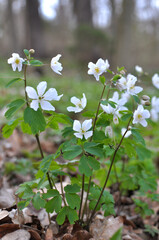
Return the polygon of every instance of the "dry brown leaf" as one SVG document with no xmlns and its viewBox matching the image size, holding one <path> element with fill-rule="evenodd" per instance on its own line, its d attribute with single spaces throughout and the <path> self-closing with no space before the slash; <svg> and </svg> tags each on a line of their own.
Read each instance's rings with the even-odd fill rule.
<svg viewBox="0 0 159 240">
<path fill-rule="evenodd" d="M 19 225 L 17 224 L 4 224 L 0 225 L 0 238 L 1 238 L 5 235 L 14 231 L 18 230 L 19 229 Z"/>
<path fill-rule="evenodd" d="M 26 240 L 30 240 L 30 233 L 27 231 L 22 229 L 18 229 L 20 230 L 17 230 L 13 232 L 7 234 L 0 240 L 23 240 L 21 239 Z"/>
<path fill-rule="evenodd" d="M 31 240 L 41 240 L 41 239 L 40 235 L 34 230 L 32 229 L 27 231 L 29 232 L 31 236 Z"/>
<path fill-rule="evenodd" d="M 53 232 L 51 228 L 48 228 L 45 235 L 45 240 L 53 240 Z"/>
</svg>

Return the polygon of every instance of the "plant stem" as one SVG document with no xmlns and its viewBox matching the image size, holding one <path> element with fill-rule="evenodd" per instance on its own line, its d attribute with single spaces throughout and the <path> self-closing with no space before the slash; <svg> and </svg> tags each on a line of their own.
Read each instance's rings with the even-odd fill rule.
<svg viewBox="0 0 159 240">
<path fill-rule="evenodd" d="M 98 117 L 99 110 L 100 106 L 100 102 L 103 97 L 106 86 L 105 83 L 101 94 L 99 103 L 98 103 L 95 119 L 93 124 L 93 134 L 94 132 L 95 128 L 97 119 Z M 82 221 L 83 219 L 85 210 L 87 206 L 87 204 L 89 193 L 91 183 L 91 179 L 92 179 L 90 175 L 89 182 L 87 192 L 87 194 L 85 202 L 83 211 L 82 216 Z M 90 139 L 90 143 L 92 141 L 93 135 L 92 133 L 92 135 Z"/>
<path fill-rule="evenodd" d="M 24 65 L 24 84 L 25 92 L 25 96 L 27 107 L 29 107 L 29 103 L 27 94 L 26 90 L 27 82 L 26 73 L 27 75 L 27 65 Z M 44 157 L 43 151 L 40 143 L 39 136 L 40 135 L 36 134 L 35 137 L 37 141 L 37 142 L 40 152 L 42 160 Z M 53 188 L 51 180 L 49 173 L 50 172 L 47 172 L 47 176 L 51 190 Z"/>
<path fill-rule="evenodd" d="M 94 216 L 95 213 L 99 203 L 103 194 L 105 188 L 107 184 L 111 171 L 113 164 L 115 160 L 116 155 L 119 149 L 126 134 L 128 130 L 130 123 L 132 119 L 132 117 L 131 117 L 128 123 L 126 130 L 121 139 L 114 152 L 112 159 L 111 164 L 108 171 L 105 182 L 99 197 L 97 202 L 94 208 L 89 220 L 88 219 L 87 226 L 88 226 Z"/>
<path fill-rule="evenodd" d="M 87 207 L 87 203 L 90 189 L 91 183 L 91 181 L 92 177 L 90 176 L 88 185 L 87 194 L 84 206 L 82 215 L 82 219 L 83 221 L 84 214 Z"/>
<path fill-rule="evenodd" d="M 80 221 L 81 212 L 83 200 L 84 188 L 85 176 L 83 173 L 82 178 L 82 186 L 81 199 L 80 204 L 79 215 L 79 219 Z"/>
<path fill-rule="evenodd" d="M 62 176 L 60 174 L 60 180 L 61 190 L 62 196 L 64 203 L 65 206 L 67 206 L 65 199 L 63 188 L 62 180 Z"/>
</svg>

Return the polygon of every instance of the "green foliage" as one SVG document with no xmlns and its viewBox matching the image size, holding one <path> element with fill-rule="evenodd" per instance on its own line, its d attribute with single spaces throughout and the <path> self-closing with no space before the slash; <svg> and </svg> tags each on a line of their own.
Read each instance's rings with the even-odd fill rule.
<svg viewBox="0 0 159 240">
<path fill-rule="evenodd" d="M 37 192 L 34 196 L 32 200 L 32 203 L 35 208 L 35 209 L 40 210 L 42 208 L 44 208 L 46 203 L 44 199 L 41 198 L 40 193 L 41 192 Z"/>
<path fill-rule="evenodd" d="M 38 134 L 40 132 L 44 131 L 46 126 L 45 118 L 44 117 L 40 109 L 39 109 L 36 111 L 29 107 L 27 107 L 24 112 L 24 119 L 25 123 L 28 123 L 31 128 L 32 133 L 34 134 Z"/>
<path fill-rule="evenodd" d="M 148 204 L 146 202 L 139 199 L 133 199 L 135 203 L 136 207 L 135 210 L 136 212 L 141 214 L 143 216 L 150 216 L 155 212 L 153 210 L 149 208 Z"/>
<path fill-rule="evenodd" d="M 54 197 L 50 200 L 48 200 L 45 206 L 47 212 L 50 213 L 48 212 L 52 213 L 54 211 L 57 213 L 60 211 L 62 202 L 62 198 L 61 195 L 59 195 Z"/>
<path fill-rule="evenodd" d="M 122 228 L 121 228 L 109 239 L 112 240 L 122 240 Z"/>
<path fill-rule="evenodd" d="M 9 104 L 7 106 L 9 109 L 6 111 L 5 116 L 8 120 L 9 119 L 14 116 L 14 115 L 25 103 L 26 102 L 22 99 L 18 99 L 14 101 L 13 101 Z"/>
<path fill-rule="evenodd" d="M 66 159 L 71 160 L 75 158 L 81 154 L 82 153 L 82 149 L 81 146 L 77 145 L 74 145 L 70 146 L 66 147 L 68 148 L 62 149 L 63 151 L 63 157 Z"/>
<path fill-rule="evenodd" d="M 84 150 L 90 154 L 97 156 L 101 158 L 104 157 L 104 152 L 102 147 L 103 146 L 97 143 L 91 142 L 85 142 L 84 145 Z"/>
<path fill-rule="evenodd" d="M 144 232 L 148 232 L 152 237 L 155 237 L 156 234 L 159 234 L 159 230 L 154 227 L 153 227 L 149 225 L 145 225 L 145 227 Z"/>
<path fill-rule="evenodd" d="M 66 206 L 62 208 L 57 217 L 56 220 L 59 225 L 62 225 L 64 222 L 66 218 L 67 217 L 70 223 L 70 224 L 74 224 L 77 219 L 78 221 L 78 216 L 76 210 L 72 209 L 68 206 Z"/>
<path fill-rule="evenodd" d="M 15 128 L 16 128 L 19 123 L 19 119 L 14 119 L 16 120 L 11 120 L 3 127 L 2 132 L 3 137 L 7 138 L 11 136 Z"/>
<path fill-rule="evenodd" d="M 23 80 L 22 78 L 15 78 L 13 79 L 6 84 L 6 88 L 10 87 L 11 85 L 15 83 Z"/>
</svg>

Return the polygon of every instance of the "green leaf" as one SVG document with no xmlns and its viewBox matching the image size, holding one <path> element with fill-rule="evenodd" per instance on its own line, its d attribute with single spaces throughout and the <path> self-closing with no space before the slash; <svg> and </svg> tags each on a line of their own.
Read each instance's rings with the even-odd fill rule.
<svg viewBox="0 0 159 240">
<path fill-rule="evenodd" d="M 103 148 L 100 147 L 99 144 L 98 144 L 91 142 L 85 142 L 84 145 L 84 150 L 89 153 L 93 155 L 95 155 L 101 158 L 104 156 Z"/>
<path fill-rule="evenodd" d="M 5 116 L 7 119 L 11 118 L 16 112 L 17 111 L 25 104 L 25 101 L 22 99 L 18 99 L 14 101 L 13 101 L 9 104 L 7 106 L 9 109 L 6 111 Z"/>
<path fill-rule="evenodd" d="M 26 123 L 23 121 L 22 120 L 21 125 L 22 132 L 27 134 L 31 135 L 32 133 L 31 129 L 28 123 Z"/>
<path fill-rule="evenodd" d="M 17 120 L 10 120 L 2 129 L 2 134 L 4 138 L 7 138 L 11 136 L 14 130 L 17 126 L 19 122 L 19 119 L 15 119 Z"/>
<path fill-rule="evenodd" d="M 68 207 L 66 205 L 65 207 L 61 209 L 61 210 L 58 214 L 56 220 L 59 225 L 62 225 L 64 223 L 66 216 Z"/>
<path fill-rule="evenodd" d="M 114 204 L 112 203 L 107 203 L 109 204 L 104 204 L 102 205 L 102 209 L 104 212 L 104 216 L 107 217 L 105 216 L 115 215 L 116 213 L 115 214 Z"/>
<path fill-rule="evenodd" d="M 100 81 L 104 86 L 105 82 L 106 81 L 104 76 L 100 76 L 99 79 Z"/>
<path fill-rule="evenodd" d="M 18 202 L 18 206 L 19 210 L 21 210 L 28 206 L 30 203 L 31 199 L 26 200 L 28 201 L 23 200 L 23 201 Z"/>
<path fill-rule="evenodd" d="M 68 185 L 64 187 L 65 192 L 70 193 L 75 193 L 80 192 L 80 187 L 76 184 L 72 184 L 74 185 Z"/>
<path fill-rule="evenodd" d="M 42 66 L 43 64 L 41 61 L 37 60 L 30 60 L 30 65 L 35 66 Z"/>
<path fill-rule="evenodd" d="M 26 49 L 23 50 L 23 51 L 26 56 L 28 57 L 30 54 L 28 50 Z"/>
<path fill-rule="evenodd" d="M 78 219 L 77 211 L 73 209 L 69 208 L 68 207 L 67 216 L 69 221 L 71 225 L 75 223 L 75 221 L 79 220 Z"/>
<path fill-rule="evenodd" d="M 134 95 L 133 96 L 133 97 L 136 103 L 140 104 L 140 100 L 138 96 Z"/>
<path fill-rule="evenodd" d="M 40 210 L 40 209 L 45 207 L 45 203 L 46 203 L 44 199 L 42 199 L 39 192 L 37 192 L 34 196 L 32 202 L 32 203 L 35 208 L 35 209 Z"/>
<path fill-rule="evenodd" d="M 47 212 L 53 213 L 54 210 L 57 214 L 59 211 L 60 211 L 62 202 L 62 198 L 59 194 L 59 196 L 56 196 L 47 202 L 45 206 Z"/>
<path fill-rule="evenodd" d="M 13 79 L 7 83 L 5 87 L 7 88 L 11 86 L 13 84 L 22 80 L 24 79 L 21 78 L 15 78 Z"/>
<path fill-rule="evenodd" d="M 80 205 L 80 199 L 79 195 L 78 195 L 75 193 L 68 193 L 68 192 L 65 194 L 67 202 L 70 207 L 70 208 L 74 209 L 75 208 L 79 209 Z"/>
<path fill-rule="evenodd" d="M 81 116 L 91 118 L 95 118 L 95 112 L 91 111 L 87 111 L 81 114 L 83 115 Z"/>
<path fill-rule="evenodd" d="M 121 228 L 109 239 L 112 240 L 122 240 L 122 228 Z"/>
<path fill-rule="evenodd" d="M 39 109 L 36 111 L 29 107 L 27 107 L 24 112 L 24 119 L 25 123 L 28 123 L 31 128 L 33 134 L 36 134 L 45 130 L 46 124 L 44 117 L 40 109 Z"/>
<path fill-rule="evenodd" d="M 121 75 L 115 75 L 112 80 L 115 81 L 116 81 L 121 78 Z"/>
<path fill-rule="evenodd" d="M 61 194 L 57 191 L 59 190 L 54 189 L 50 189 L 46 192 L 48 193 L 43 193 L 43 195 L 42 195 L 44 199 L 47 199 L 53 197 L 58 196 Z"/>
<path fill-rule="evenodd" d="M 140 131 L 134 130 L 136 129 L 131 129 L 132 134 L 135 139 L 135 141 L 136 139 L 138 143 L 139 141 L 144 147 L 145 145 L 145 140 L 144 139 L 139 132 Z"/>
<path fill-rule="evenodd" d="M 92 175 L 92 170 L 89 166 L 87 160 L 88 159 L 87 156 L 85 156 L 85 155 L 81 157 L 79 164 L 79 170 L 81 174 L 85 174 L 88 178 L 89 177 Z"/>
<path fill-rule="evenodd" d="M 112 108 L 116 108 L 117 103 L 113 102 L 114 101 L 105 100 L 101 100 L 101 103 L 104 105 L 108 105 L 109 104 Z"/>
<path fill-rule="evenodd" d="M 27 184 L 26 186 L 25 184 L 25 188 L 24 195 L 23 193 L 22 199 L 26 199 L 31 198 L 34 194 L 31 187 Z"/>
<path fill-rule="evenodd" d="M 63 157 L 66 159 L 71 160 L 78 156 L 82 153 L 82 149 L 81 146 L 77 145 L 74 145 L 70 146 L 66 149 L 64 150 Z"/>
<path fill-rule="evenodd" d="M 132 118 L 133 114 L 131 113 L 127 113 L 129 114 L 124 114 L 121 118 L 122 121 L 126 121 L 130 119 L 131 116 Z"/>
<path fill-rule="evenodd" d="M 141 160 L 147 159 L 151 157 L 151 151 L 147 149 L 147 148 L 140 144 L 139 143 L 136 147 L 136 151 L 139 158 Z"/>
<path fill-rule="evenodd" d="M 100 168 L 100 162 L 94 158 L 90 156 L 88 156 L 87 160 L 90 167 L 94 169 L 95 170 L 101 169 Z"/>
<path fill-rule="evenodd" d="M 72 136 L 74 131 L 73 131 L 72 127 L 65 127 L 62 131 L 62 135 L 65 139 L 67 136 Z"/>
<path fill-rule="evenodd" d="M 125 67 L 117 67 L 117 71 L 120 72 L 124 70 L 125 72 Z"/>
</svg>

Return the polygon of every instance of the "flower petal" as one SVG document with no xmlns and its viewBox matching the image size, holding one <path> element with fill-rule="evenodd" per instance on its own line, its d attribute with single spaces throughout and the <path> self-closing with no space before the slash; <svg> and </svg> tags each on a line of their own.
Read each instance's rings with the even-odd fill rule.
<svg viewBox="0 0 159 240">
<path fill-rule="evenodd" d="M 145 118 L 149 118 L 150 116 L 150 112 L 148 110 L 144 110 L 143 113 L 143 117 Z"/>
<path fill-rule="evenodd" d="M 86 139 L 87 139 L 93 135 L 93 131 L 88 131 L 84 133 L 85 140 Z"/>
<path fill-rule="evenodd" d="M 147 121 L 144 119 L 140 121 L 140 124 L 144 127 L 148 126 L 147 125 Z"/>
<path fill-rule="evenodd" d="M 67 107 L 67 111 L 72 112 L 76 112 L 74 113 L 81 112 L 82 110 L 84 110 L 78 107 L 74 107 L 70 106 L 71 107 Z"/>
<path fill-rule="evenodd" d="M 57 90 L 55 88 L 51 88 L 43 95 L 45 100 L 52 101 L 52 100 L 59 101 L 60 99 L 63 95 L 63 94 L 58 96 Z"/>
<path fill-rule="evenodd" d="M 39 109 L 39 104 L 38 100 L 32 100 L 32 103 L 31 101 L 30 107 L 36 111 L 37 111 L 38 107 Z"/>
<path fill-rule="evenodd" d="M 92 126 L 92 119 L 88 120 L 85 120 L 82 124 L 82 129 L 85 131 L 89 130 Z"/>
<path fill-rule="evenodd" d="M 34 88 L 33 88 L 29 86 L 27 86 L 26 89 L 27 94 L 29 98 L 34 99 L 38 99 L 38 96 Z"/>
<path fill-rule="evenodd" d="M 44 110 L 51 111 L 55 111 L 55 109 L 48 101 L 42 100 L 41 99 L 40 104 L 42 109 Z"/>
<path fill-rule="evenodd" d="M 73 130 L 79 132 L 81 129 L 81 124 L 78 120 L 74 120 L 73 126 Z"/>
<path fill-rule="evenodd" d="M 83 98 L 81 100 L 82 105 L 83 109 L 85 108 L 87 104 L 87 100 L 85 94 L 83 92 Z"/>
<path fill-rule="evenodd" d="M 74 103 L 72 104 L 76 105 L 80 102 L 80 98 L 79 100 L 78 98 L 74 96 L 75 97 L 72 97 L 70 101 L 72 102 L 70 103 Z"/>
<path fill-rule="evenodd" d="M 78 138 L 82 139 L 83 138 L 83 134 L 81 133 L 74 133 L 74 135 Z"/>
<path fill-rule="evenodd" d="M 47 87 L 47 82 L 45 81 L 43 81 L 39 83 L 37 87 L 37 91 L 39 96 L 42 96 L 44 93 Z"/>
</svg>

